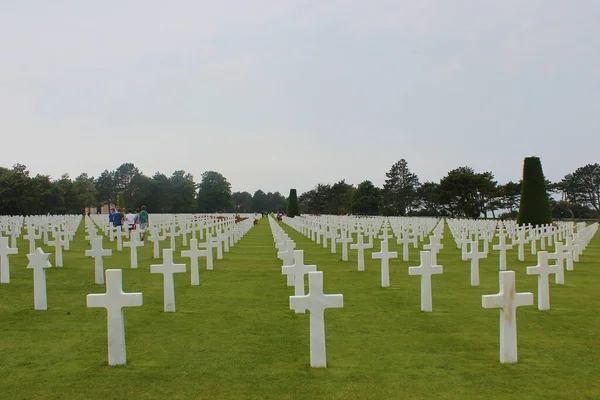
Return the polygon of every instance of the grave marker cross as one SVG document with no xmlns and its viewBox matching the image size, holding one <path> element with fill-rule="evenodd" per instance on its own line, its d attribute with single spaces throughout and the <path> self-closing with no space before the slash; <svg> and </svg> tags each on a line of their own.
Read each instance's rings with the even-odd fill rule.
<svg viewBox="0 0 600 400">
<path fill-rule="evenodd" d="M 108 361 L 109 365 L 122 365 L 126 364 L 126 354 L 124 324 L 123 311 L 123 307 L 140 306 L 143 304 L 142 293 L 124 293 L 122 289 L 122 269 L 110 269 L 106 271 L 106 293 L 102 294 L 88 294 L 86 299 L 87 301 L 87 307 L 103 307 L 107 309 L 108 334 Z"/>
<path fill-rule="evenodd" d="M 325 295 L 323 292 L 323 271 L 308 272 L 309 280 L 309 293 L 304 296 L 290 296 L 290 309 L 308 309 L 310 312 L 310 355 L 311 367 L 318 368 L 326 368 L 326 349 L 324 319 L 324 310 L 328 308 L 338 308 L 343 307 L 343 294 Z"/>
<path fill-rule="evenodd" d="M 372 253 L 372 259 L 381 259 L 381 287 L 390 287 L 389 268 L 389 259 L 398 257 L 397 252 L 388 252 L 388 241 L 381 241 L 381 248 L 380 252 Z"/>
<path fill-rule="evenodd" d="M 500 363 L 514 363 L 518 361 L 517 351 L 516 308 L 520 306 L 528 306 L 533 305 L 533 293 L 516 293 L 515 282 L 515 271 L 503 271 L 499 273 L 499 282 L 500 290 L 498 294 L 482 296 L 482 307 L 487 308 L 500 308 Z"/>
<path fill-rule="evenodd" d="M 173 264 L 173 249 L 163 249 L 163 264 L 151 265 L 151 273 L 158 273 L 163 274 L 164 298 L 164 312 L 176 312 L 175 301 L 174 276 L 175 273 L 182 273 L 186 272 L 186 264 Z"/>
<path fill-rule="evenodd" d="M 420 266 L 409 267 L 409 275 L 421 275 L 421 311 L 428 312 L 432 312 L 432 300 L 431 279 L 431 275 L 436 274 L 443 274 L 443 267 L 438 265 L 432 265 L 432 254 L 428 251 L 420 251 L 420 258 L 421 262 Z"/>
<path fill-rule="evenodd" d="M 112 256 L 112 250 L 102 248 L 103 241 L 103 237 L 98 237 L 91 240 L 92 248 L 93 249 L 85 251 L 85 255 L 89 257 L 93 257 L 95 260 L 95 284 L 104 284 L 104 277 L 103 256 Z"/>
<path fill-rule="evenodd" d="M 10 269 L 9 260 L 8 256 L 12 254 L 17 254 L 19 249 L 15 248 L 9 247 L 8 238 L 0 236 L 0 283 L 10 283 Z"/>
</svg>

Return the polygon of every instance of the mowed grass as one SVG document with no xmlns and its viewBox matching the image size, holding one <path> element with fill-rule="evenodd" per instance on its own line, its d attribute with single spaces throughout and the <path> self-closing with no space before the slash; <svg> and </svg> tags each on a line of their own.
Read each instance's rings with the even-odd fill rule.
<svg viewBox="0 0 600 400">
<path fill-rule="evenodd" d="M 344 308 L 325 311 L 328 369 L 311 369 L 309 359 L 309 315 L 291 312 L 288 297 L 294 289 L 286 286 L 267 220 L 263 219 L 221 260 L 215 260 L 215 270 L 201 269 L 201 287 L 191 287 L 189 273 L 175 275 L 177 313 L 163 313 L 162 275 L 149 273 L 149 265 L 162 262 L 153 259 L 150 241 L 139 252 L 139 270 L 129 269 L 129 248 L 117 253 L 115 244 L 105 240 L 105 247 L 113 249 L 113 256 L 105 259 L 105 268 L 123 268 L 123 291 L 143 293 L 144 306 L 124 309 L 128 365 L 116 367 L 107 366 L 106 310 L 85 307 L 87 293 L 104 293 L 104 286 L 94 284 L 93 258 L 86 258 L 83 224 L 69 251 L 64 253 L 65 267 L 47 269 L 48 311 L 33 311 L 32 270 L 26 269 L 28 241 L 19 239 L 19 255 L 11 257 L 11 284 L 0 284 L 0 399 L 465 399 L 600 399 L 600 240 L 596 236 L 572 272 L 566 272 L 564 287 L 551 283 L 551 311 L 541 312 L 532 306 L 518 309 L 519 364 L 499 364 L 499 311 L 481 308 L 481 295 L 498 293 L 498 253 L 481 262 L 481 287 L 469 286 L 469 262 L 462 262 L 447 228 L 438 260 L 444 267 L 444 274 L 433 276 L 433 313 L 420 312 L 420 278 L 408 275 L 407 266 L 418 265 L 419 251 L 410 247 L 410 262 L 401 262 L 401 246 L 390 243 L 390 250 L 400 251 L 400 258 L 390 261 L 391 288 L 381 288 L 379 260 L 371 260 L 371 251 L 366 252 L 364 273 L 356 270 L 356 251 L 350 251 L 350 262 L 342 262 L 340 245 L 335 255 L 286 226 L 282 225 L 305 253 L 305 262 L 317 265 L 324 273 L 324 293 L 344 295 Z M 528 254 L 526 262 L 518 262 L 515 249 L 508 254 L 509 268 L 517 272 L 517 291 L 537 293 L 537 277 L 525 275 L 525 266 L 535 264 L 535 257 Z M 182 247 L 179 239 L 175 262 L 190 262 L 179 256 Z"/>
</svg>

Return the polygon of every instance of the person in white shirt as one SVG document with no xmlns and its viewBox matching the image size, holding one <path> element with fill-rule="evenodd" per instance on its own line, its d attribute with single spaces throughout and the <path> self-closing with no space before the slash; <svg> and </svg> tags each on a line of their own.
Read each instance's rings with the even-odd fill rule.
<svg viewBox="0 0 600 400">
<path fill-rule="evenodd" d="M 128 209 L 128 211 L 126 217 L 129 226 L 129 230 L 131 230 L 135 229 L 135 222 L 137 215 L 132 212 L 132 209 Z"/>
</svg>

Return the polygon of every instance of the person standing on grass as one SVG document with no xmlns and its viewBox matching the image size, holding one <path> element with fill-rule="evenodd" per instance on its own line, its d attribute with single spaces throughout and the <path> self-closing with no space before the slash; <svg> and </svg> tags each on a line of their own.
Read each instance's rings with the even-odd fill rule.
<svg viewBox="0 0 600 400">
<path fill-rule="evenodd" d="M 117 207 L 115 212 L 113 214 L 113 226 L 116 228 L 121 229 L 124 217 L 124 216 L 120 211 L 118 207 Z"/>
<path fill-rule="evenodd" d="M 136 214 L 134 214 L 131 208 L 127 210 L 127 214 L 126 217 L 129 228 L 129 230 L 134 230 L 135 228 L 135 226 Z"/>
<path fill-rule="evenodd" d="M 148 227 L 148 214 L 146 210 L 146 206 L 144 204 L 141 208 L 142 211 L 140 212 L 138 217 L 140 224 L 140 233 L 141 239 L 143 242 L 145 235 L 145 233 Z"/>
<path fill-rule="evenodd" d="M 113 208 L 111 208 L 110 211 L 108 218 L 109 218 L 109 223 L 113 223 L 114 226 L 114 217 L 115 209 Z"/>
</svg>

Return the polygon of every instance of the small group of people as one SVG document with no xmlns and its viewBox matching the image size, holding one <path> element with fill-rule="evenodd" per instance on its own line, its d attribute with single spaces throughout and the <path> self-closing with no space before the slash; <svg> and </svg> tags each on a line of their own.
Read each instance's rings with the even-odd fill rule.
<svg viewBox="0 0 600 400">
<path fill-rule="evenodd" d="M 140 224 L 140 239 L 144 240 L 148 225 L 148 213 L 146 210 L 146 206 L 142 206 L 141 209 L 136 209 L 134 213 L 130 207 L 126 212 L 123 207 L 122 213 L 118 206 L 110 209 L 109 220 L 115 228 L 122 229 L 123 224 L 125 221 L 128 225 L 129 230 L 135 230 L 137 225 Z"/>
</svg>

